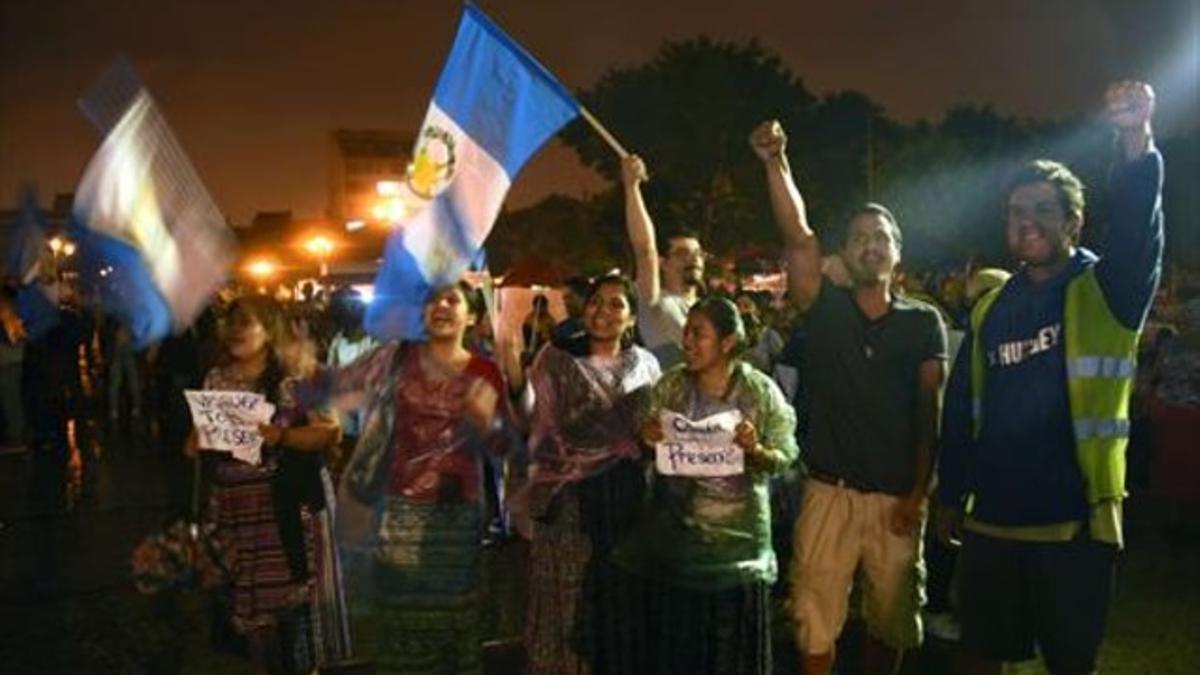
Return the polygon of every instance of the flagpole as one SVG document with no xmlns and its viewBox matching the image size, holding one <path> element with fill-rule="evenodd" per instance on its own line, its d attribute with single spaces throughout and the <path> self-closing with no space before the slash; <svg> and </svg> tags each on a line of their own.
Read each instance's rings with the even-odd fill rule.
<svg viewBox="0 0 1200 675">
<path fill-rule="evenodd" d="M 629 155 L 628 151 L 622 145 L 591 113 L 587 108 L 580 105 L 580 114 L 606 142 L 616 153 L 619 157 L 623 159 Z"/>
</svg>

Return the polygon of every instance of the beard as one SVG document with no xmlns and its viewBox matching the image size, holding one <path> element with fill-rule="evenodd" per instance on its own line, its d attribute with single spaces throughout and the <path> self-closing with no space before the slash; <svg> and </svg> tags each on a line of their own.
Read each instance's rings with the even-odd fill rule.
<svg viewBox="0 0 1200 675">
<path fill-rule="evenodd" d="M 892 276 L 892 271 L 873 264 L 865 264 L 861 262 L 851 263 L 846 265 L 849 277 L 854 286 L 869 287 L 879 286 L 889 281 Z"/>
</svg>

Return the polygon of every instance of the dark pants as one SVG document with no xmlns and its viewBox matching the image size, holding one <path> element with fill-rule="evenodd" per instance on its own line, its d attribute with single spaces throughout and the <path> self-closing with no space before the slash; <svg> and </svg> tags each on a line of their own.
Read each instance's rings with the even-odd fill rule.
<svg viewBox="0 0 1200 675">
<path fill-rule="evenodd" d="M 24 403 L 22 397 L 22 363 L 18 362 L 0 365 L 0 417 L 3 423 L 3 434 L 0 438 L 0 442 L 7 445 L 18 445 L 24 442 L 25 434 L 25 422 Z"/>
<path fill-rule="evenodd" d="M 994 661 L 1019 661 L 1034 658 L 1036 644 L 1052 673 L 1081 673 L 1094 671 L 1114 587 L 1114 570 L 1117 546 L 1091 540 L 1085 524 L 1079 536 L 1068 542 L 1032 542 L 1001 539 L 967 532 L 959 558 L 959 599 L 963 646 L 971 656 Z"/>
<path fill-rule="evenodd" d="M 951 612 L 954 608 L 951 590 L 959 551 L 943 544 L 936 534 L 936 528 L 929 527 L 926 538 L 925 558 L 928 575 L 927 586 L 927 601 L 926 608 L 929 612 L 938 613 Z"/>
</svg>

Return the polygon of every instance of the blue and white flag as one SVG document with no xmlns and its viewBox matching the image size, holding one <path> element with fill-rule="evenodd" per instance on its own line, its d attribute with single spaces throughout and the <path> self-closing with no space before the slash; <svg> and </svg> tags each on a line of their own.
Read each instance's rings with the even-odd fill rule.
<svg viewBox="0 0 1200 675">
<path fill-rule="evenodd" d="M 368 331 L 381 338 L 416 338 L 422 334 L 421 308 L 431 289 L 457 280 L 475 257 L 491 229 L 511 183 L 529 158 L 555 133 L 580 113 L 580 106 L 567 89 L 475 6 L 468 3 L 413 151 L 413 158 L 401 193 L 406 212 L 386 246 L 384 263 L 376 279 L 375 297 L 365 319 Z"/>
<path fill-rule="evenodd" d="M 141 347 L 189 325 L 221 285 L 234 256 L 233 239 L 224 220 L 151 97 L 129 65 L 122 62 L 109 71 L 96 88 L 79 102 L 84 112 L 106 136 L 86 170 L 75 193 L 73 235 L 79 246 L 81 274 L 98 287 L 104 307 L 128 325 L 135 344 Z"/>
</svg>

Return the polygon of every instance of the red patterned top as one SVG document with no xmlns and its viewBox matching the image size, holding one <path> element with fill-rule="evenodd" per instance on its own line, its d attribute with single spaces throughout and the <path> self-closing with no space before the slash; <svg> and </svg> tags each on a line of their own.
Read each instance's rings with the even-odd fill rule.
<svg viewBox="0 0 1200 675">
<path fill-rule="evenodd" d="M 396 410 L 393 438 L 395 450 L 388 491 L 391 495 L 410 500 L 429 502 L 464 502 L 479 501 L 482 490 L 482 450 L 499 454 L 502 450 L 502 434 L 475 432 L 463 416 L 465 394 L 475 380 L 481 379 L 497 390 L 497 415 L 508 418 L 507 398 L 500 371 L 490 359 L 474 354 L 460 373 L 432 373 L 432 367 L 423 363 L 420 349 L 408 350 L 399 369 L 395 400 Z"/>
</svg>

